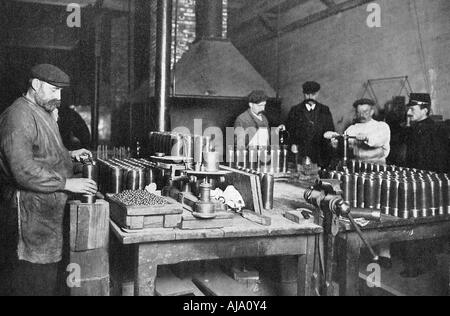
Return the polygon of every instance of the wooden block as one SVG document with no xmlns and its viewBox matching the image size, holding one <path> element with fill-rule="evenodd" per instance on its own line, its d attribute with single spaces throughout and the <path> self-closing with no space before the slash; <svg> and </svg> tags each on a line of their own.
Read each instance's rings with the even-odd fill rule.
<svg viewBox="0 0 450 316">
<path fill-rule="evenodd" d="M 91 205 L 78 202 L 70 202 L 70 247 L 72 251 L 84 251 L 107 247 L 109 240 L 109 204 L 99 199 L 95 204 Z"/>
<path fill-rule="evenodd" d="M 104 278 L 109 276 L 109 257 L 108 248 L 99 249 L 91 250 L 83 252 L 70 252 L 70 263 L 78 264 L 80 267 L 81 279 L 84 280 L 95 278 Z"/>
<path fill-rule="evenodd" d="M 185 282 L 177 277 L 171 272 L 169 268 L 166 267 L 159 269 L 155 284 L 155 292 L 157 296 L 194 296 L 194 291 L 190 284 Z"/>
<path fill-rule="evenodd" d="M 257 202 L 259 206 L 260 214 L 262 215 L 262 212 L 264 208 L 263 198 L 262 197 L 262 193 L 261 178 L 258 176 L 256 176 L 256 186 L 257 198 Z M 256 212 L 259 210 L 255 210 Z"/>
<path fill-rule="evenodd" d="M 186 207 L 193 209 L 198 201 L 199 199 L 193 195 L 189 193 L 180 193 L 178 197 L 178 200 L 183 206 L 184 207 L 188 206 Z"/>
<path fill-rule="evenodd" d="M 193 281 L 205 295 L 216 296 L 232 297 L 251 296 L 256 296 L 255 294 L 247 289 L 247 287 L 234 280 L 230 277 L 224 273 L 220 271 L 213 271 L 200 275 L 196 275 L 193 280 Z"/>
<path fill-rule="evenodd" d="M 87 249 L 89 249 L 88 246 L 89 233 L 90 215 L 92 213 L 93 209 L 92 205 L 88 205 L 80 204 L 77 209 L 77 220 L 76 241 L 75 247 L 74 251 L 81 251 Z"/>
<path fill-rule="evenodd" d="M 110 213 L 111 219 L 115 222 L 121 227 L 135 230 L 144 228 L 144 216 L 127 216 L 125 212 L 116 204 L 112 203 L 110 206 Z"/>
<path fill-rule="evenodd" d="M 271 218 L 269 217 L 257 214 L 254 212 L 246 210 L 243 210 L 242 212 L 242 216 L 247 219 L 255 223 L 265 226 L 270 226 L 271 224 Z"/>
<path fill-rule="evenodd" d="M 146 216 L 142 219 L 144 220 L 143 226 L 144 229 L 151 228 L 160 228 L 164 227 L 164 216 Z"/>
<path fill-rule="evenodd" d="M 216 217 L 213 219 L 231 219 L 235 217 L 236 215 L 235 213 L 231 212 L 219 212 L 214 214 L 216 214 Z M 183 221 L 196 221 L 201 220 L 197 218 L 189 212 L 184 212 L 182 216 Z"/>
<path fill-rule="evenodd" d="M 188 286 L 192 288 L 194 297 L 195 296 L 199 296 L 197 297 L 205 296 L 205 295 L 192 281 L 192 279 L 188 278 L 190 279 L 182 279 Z"/>
<path fill-rule="evenodd" d="M 134 296 L 134 281 L 126 281 L 128 282 L 123 282 L 121 286 L 121 295 L 125 297 L 130 297 Z"/>
<path fill-rule="evenodd" d="M 262 212 L 263 207 L 262 200 L 261 186 L 259 186 L 259 191 L 258 188 L 258 183 L 257 179 L 259 179 L 259 176 L 252 175 L 250 178 L 251 178 L 251 196 L 253 200 L 253 211 L 258 214 L 261 214 Z M 261 205 L 259 202 L 261 197 Z"/>
<path fill-rule="evenodd" d="M 76 239 L 77 235 L 78 219 L 78 214 L 77 209 L 78 211 L 78 204 L 82 203 L 79 201 L 71 201 L 70 203 L 69 201 L 70 223 L 70 250 L 75 251 L 76 249 Z"/>
<path fill-rule="evenodd" d="M 284 217 L 289 220 L 298 224 L 304 221 L 304 218 L 300 211 L 289 211 L 284 214 Z"/>
<path fill-rule="evenodd" d="M 174 228 L 179 226 L 180 223 L 181 225 L 182 219 L 182 215 L 165 215 L 164 218 L 164 227 L 167 228 Z"/>
<path fill-rule="evenodd" d="M 255 270 L 248 270 L 244 271 L 236 267 L 234 267 L 231 269 L 233 276 L 233 278 L 238 282 L 250 280 L 258 280 L 260 279 L 259 274 L 259 272 Z"/>
<path fill-rule="evenodd" d="M 183 220 L 181 225 L 181 229 L 186 230 L 208 229 L 221 228 L 225 227 L 229 227 L 233 225 L 233 219 L 212 219 L 210 220 L 189 220 L 187 221 Z"/>
<path fill-rule="evenodd" d="M 101 279 L 81 280 L 81 287 L 77 288 L 75 287 L 70 289 L 71 296 L 110 296 L 110 281 L 109 276 Z"/>
<path fill-rule="evenodd" d="M 126 217 L 125 220 L 125 227 L 131 229 L 136 230 L 145 228 L 144 227 L 144 216 L 132 216 L 130 217 Z"/>
</svg>

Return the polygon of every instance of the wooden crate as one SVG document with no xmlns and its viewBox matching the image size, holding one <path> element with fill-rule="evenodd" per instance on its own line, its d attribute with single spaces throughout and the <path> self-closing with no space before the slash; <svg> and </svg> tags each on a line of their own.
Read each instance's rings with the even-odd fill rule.
<svg viewBox="0 0 450 316">
<path fill-rule="evenodd" d="M 166 205 L 150 206 L 127 206 L 113 198 L 112 195 L 107 195 L 107 199 L 110 201 L 111 219 L 119 225 L 120 227 L 131 230 L 139 230 L 153 228 L 173 228 L 178 226 L 182 220 L 183 206 L 171 198 L 167 197 L 163 197 L 170 203 Z"/>
<path fill-rule="evenodd" d="M 162 197 L 168 201 L 168 204 L 164 205 L 146 206 L 128 206 L 124 204 L 120 201 L 114 198 L 113 194 L 107 194 L 107 199 L 111 204 L 115 204 L 117 206 L 123 211 L 126 216 L 149 216 L 166 215 L 181 214 L 183 210 L 183 206 L 173 199 L 168 197 Z"/>
</svg>

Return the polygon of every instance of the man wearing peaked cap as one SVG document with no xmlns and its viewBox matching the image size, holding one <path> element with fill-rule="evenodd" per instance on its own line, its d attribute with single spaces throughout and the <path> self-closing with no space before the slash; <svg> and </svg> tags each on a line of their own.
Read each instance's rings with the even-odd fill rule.
<svg viewBox="0 0 450 316">
<path fill-rule="evenodd" d="M 432 103 L 430 94 L 424 93 L 412 93 L 407 108 L 408 108 L 407 115 L 411 125 L 405 132 L 405 141 L 407 148 L 405 167 L 442 173 L 448 172 L 449 136 L 449 130 L 442 124 L 437 123 L 430 118 Z M 406 251 L 405 270 L 400 274 L 404 277 L 409 277 L 414 278 L 426 272 L 430 266 L 436 265 L 436 258 L 434 253 L 435 241 L 417 241 L 406 246 Z"/>
<path fill-rule="evenodd" d="M 407 167 L 437 172 L 447 172 L 447 152 L 448 132 L 445 127 L 436 123 L 430 118 L 432 102 L 430 94 L 422 93 L 412 93 L 410 96 L 410 101 L 406 108 L 408 108 L 407 115 L 411 125 L 406 134 L 406 139 L 407 151 L 405 164 Z"/>
<path fill-rule="evenodd" d="M 292 151 L 299 154 L 302 158 L 309 157 L 313 163 L 319 164 L 322 167 L 328 167 L 332 157 L 332 148 L 329 140 L 324 139 L 324 134 L 329 131 L 335 131 L 332 115 L 328 107 L 318 102 L 319 91 L 321 90 L 320 83 L 309 81 L 303 84 L 303 93 L 305 98 L 303 102 L 298 105 L 293 107 L 290 112 L 286 123 L 286 127 L 291 137 L 290 141 L 292 146 Z"/>
<path fill-rule="evenodd" d="M 7 287 L 2 289 L 8 295 L 56 295 L 58 264 L 62 258 L 63 232 L 63 219 L 68 193 L 85 194 L 94 194 L 98 191 L 96 183 L 89 179 L 73 179 L 73 160 L 80 160 L 80 156 L 85 154 L 92 155 L 86 150 L 69 152 L 63 145 L 57 124 L 52 115 L 61 103 L 61 88 L 66 87 L 70 84 L 69 76 L 53 65 L 44 64 L 33 67 L 30 73 L 29 89 L 24 95 L 16 100 L 0 117 L 0 227 L 2 231 L 0 244 L 2 256 L 8 261 L 0 266 L 0 274 L 8 276 L 6 281 L 2 279 L 0 286 Z"/>
</svg>

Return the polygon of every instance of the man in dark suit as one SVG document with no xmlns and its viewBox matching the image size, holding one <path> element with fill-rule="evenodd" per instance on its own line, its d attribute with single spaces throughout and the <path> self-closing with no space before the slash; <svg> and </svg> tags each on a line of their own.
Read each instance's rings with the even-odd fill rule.
<svg viewBox="0 0 450 316">
<path fill-rule="evenodd" d="M 447 160 L 448 154 L 448 144 L 449 132 L 445 126 L 434 122 L 430 117 L 431 112 L 431 97 L 429 94 L 417 93 L 410 94 L 410 102 L 408 105 L 408 118 L 411 123 L 411 127 L 406 129 L 406 141 L 407 149 L 405 167 L 442 173 L 448 172 Z"/>
<path fill-rule="evenodd" d="M 305 100 L 298 105 L 292 108 L 287 119 L 286 127 L 290 135 L 290 140 L 293 152 L 298 152 L 301 158 L 309 157 L 312 161 L 322 167 L 326 167 L 330 164 L 332 156 L 332 148 L 329 140 L 324 139 L 324 133 L 331 131 L 335 131 L 332 115 L 328 107 L 322 104 L 317 101 L 321 86 L 316 82 L 306 82 L 303 86 L 303 92 L 305 96 Z"/>
<path fill-rule="evenodd" d="M 430 118 L 432 101 L 430 94 L 418 93 L 412 93 L 410 96 L 410 101 L 407 106 L 408 110 L 407 115 L 412 126 L 405 130 L 406 136 L 405 141 L 407 148 L 405 167 L 442 173 L 448 172 L 448 165 L 447 165 L 449 149 L 448 142 L 449 136 L 449 132 L 446 127 L 435 122 Z M 401 274 L 403 277 L 414 278 L 426 272 L 431 267 L 435 266 L 437 261 L 435 254 L 441 246 L 441 241 L 433 240 L 418 241 L 410 243 L 406 246 L 405 270 Z"/>
</svg>

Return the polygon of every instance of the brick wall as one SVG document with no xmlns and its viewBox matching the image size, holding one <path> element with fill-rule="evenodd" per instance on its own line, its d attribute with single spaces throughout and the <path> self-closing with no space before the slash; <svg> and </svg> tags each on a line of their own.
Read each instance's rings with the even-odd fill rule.
<svg viewBox="0 0 450 316">
<path fill-rule="evenodd" d="M 195 31 L 196 26 L 195 19 L 195 0 L 178 0 L 178 11 L 174 5 L 174 22 L 172 27 L 173 33 L 173 39 L 172 52 L 174 51 L 175 39 L 176 37 L 176 43 L 177 47 L 176 52 L 176 56 L 172 56 L 172 64 L 180 59 L 185 52 L 189 50 L 189 46 L 195 39 Z M 223 29 L 222 36 L 227 37 L 228 0 L 223 0 Z M 175 16 L 175 12 L 179 13 Z"/>
<path fill-rule="evenodd" d="M 350 10 L 283 35 L 280 40 L 280 94 L 283 99 L 283 114 L 287 116 L 288 110 L 302 98 L 301 85 L 305 80 L 316 80 L 322 83 L 323 89 L 320 99 L 330 106 L 338 126 L 341 130 L 352 114 L 350 105 L 363 94 L 363 84 L 369 79 L 383 78 L 395 76 L 409 76 L 413 89 L 420 92 L 428 91 L 430 85 L 435 105 L 435 113 L 450 119 L 450 108 L 448 100 L 450 99 L 450 60 L 447 55 L 450 50 L 450 0 L 416 0 L 422 41 L 426 59 L 421 58 L 421 44 L 413 0 L 380 0 L 375 2 L 381 5 L 382 13 L 382 28 L 371 28 L 367 26 L 366 21 L 369 14 L 366 10 L 367 6 L 363 6 Z M 276 38 L 250 47 L 238 46 L 241 51 L 272 86 L 277 87 Z M 381 102 L 388 100 L 400 90 L 400 82 L 393 82 L 376 87 Z M 231 40 L 241 44 L 245 40 L 237 35 Z"/>
</svg>

